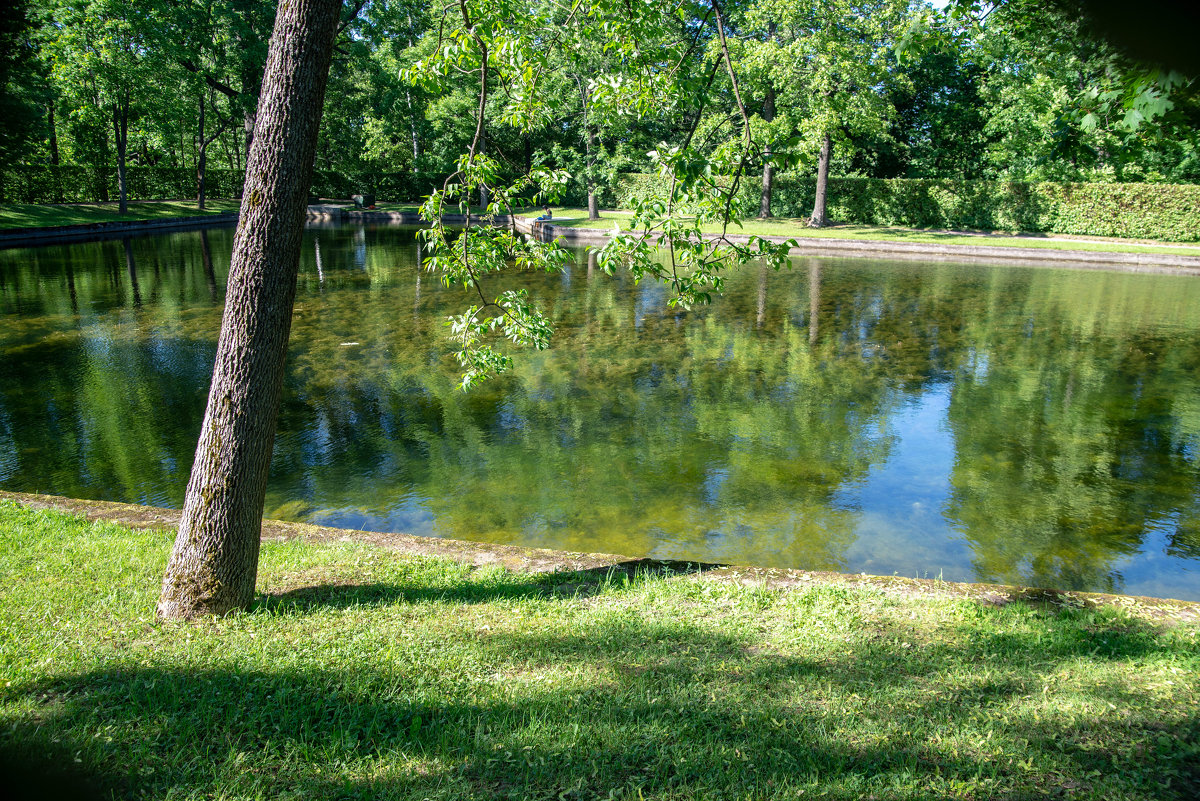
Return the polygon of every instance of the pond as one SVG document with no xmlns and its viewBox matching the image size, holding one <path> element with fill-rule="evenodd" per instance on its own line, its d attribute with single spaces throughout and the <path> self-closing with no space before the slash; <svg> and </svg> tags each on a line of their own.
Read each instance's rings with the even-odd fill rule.
<svg viewBox="0 0 1200 801">
<path fill-rule="evenodd" d="M 808 258 L 779 273 L 753 266 L 729 277 L 726 295 L 699 311 L 669 310 L 661 287 L 599 272 L 582 253 L 569 273 L 519 276 L 543 301 L 558 330 L 551 351 L 518 354 L 514 372 L 463 394 L 443 321 L 464 299 L 421 270 L 411 228 L 311 227 L 307 235 L 265 516 L 342 527 L 660 558 L 1034 585 L 1200 600 L 1200 279 L 1100 271 Z M 180 507 L 203 410 L 222 302 L 233 229 L 211 229 L 151 237 L 0 251 L 0 489 Z"/>
</svg>

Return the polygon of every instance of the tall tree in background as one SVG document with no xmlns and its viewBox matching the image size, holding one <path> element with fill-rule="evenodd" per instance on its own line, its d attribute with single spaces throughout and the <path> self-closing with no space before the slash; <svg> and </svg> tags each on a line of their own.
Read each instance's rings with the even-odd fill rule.
<svg viewBox="0 0 1200 801">
<path fill-rule="evenodd" d="M 197 207 L 204 211 L 206 202 L 208 148 L 225 131 L 229 121 L 221 116 L 219 106 L 214 93 L 206 87 L 201 87 L 198 92 L 198 103 L 199 107 L 196 138 L 197 146 L 196 178 L 197 186 Z M 208 125 L 206 118 L 210 114 L 215 120 L 215 125 Z"/>
<path fill-rule="evenodd" d="M 909 7 L 906 0 L 757 0 L 741 11 L 737 41 L 730 46 L 740 70 L 761 85 L 761 112 L 755 119 L 757 134 L 766 144 L 759 215 L 769 216 L 772 185 L 779 147 L 793 139 L 793 154 L 816 164 L 816 197 L 810 223 L 815 228 L 828 224 L 827 205 L 828 181 L 835 147 L 849 148 L 857 136 L 884 137 L 894 111 L 884 91 L 894 71 L 893 43 Z"/>
<path fill-rule="evenodd" d="M 804 92 L 796 105 L 803 115 L 798 127 L 804 142 L 817 151 L 817 177 L 814 204 L 809 226 L 822 227 L 829 223 L 827 211 L 828 180 L 835 144 L 850 144 L 850 133 L 883 133 L 894 111 L 880 90 L 886 84 L 892 41 L 908 4 L 891 0 L 837 0 L 833 2 L 784 3 L 779 6 L 781 29 L 788 31 L 784 63 L 793 65 L 792 86 Z"/>
<path fill-rule="evenodd" d="M 207 408 L 197 448 L 178 535 L 164 579 L 157 613 L 169 619 L 223 613 L 246 606 L 253 598 L 259 551 L 262 509 L 283 380 L 283 368 L 292 315 L 303 228 L 319 122 L 341 5 L 341 0 L 292 0 L 280 5 L 271 41 L 247 172 L 241 219 L 236 233 L 222 325 Z"/>
<path fill-rule="evenodd" d="M 76 98 L 79 110 L 107 128 L 116 156 L 120 212 L 127 212 L 128 189 L 127 172 L 131 121 L 135 125 L 143 95 L 152 85 L 153 66 L 146 50 L 146 16 L 140 8 L 127 0 L 85 0 L 77 3 L 60 3 L 55 12 L 58 34 L 51 42 L 54 81 L 63 95 Z"/>
<path fill-rule="evenodd" d="M 244 92 L 233 87 L 237 82 L 235 75 L 244 68 L 245 55 L 238 46 L 237 29 L 247 21 L 236 19 L 236 10 L 223 0 L 190 0 L 190 2 L 166 4 L 153 14 L 152 43 L 158 53 L 172 55 L 160 63 L 159 81 L 176 83 L 184 95 L 179 112 L 183 120 L 191 117 L 191 110 L 196 108 L 191 136 L 195 161 L 197 206 L 204 210 L 207 196 L 209 149 L 232 125 L 239 108 L 245 101 Z M 259 78 L 256 74 L 252 84 L 257 87 Z M 222 112 L 222 99 L 227 110 Z"/>
<path fill-rule="evenodd" d="M 418 90 L 399 78 L 400 72 L 420 56 L 416 46 L 427 28 L 426 5 L 409 0 L 394 2 L 373 2 L 365 9 L 360 26 L 362 37 L 372 45 L 369 51 L 371 81 L 369 101 L 362 110 L 363 140 L 362 158 L 366 167 L 381 171 L 403 169 L 416 171 L 424 167 L 422 156 L 428 145 L 428 125 L 424 109 L 429 100 Z"/>
<path fill-rule="evenodd" d="M 13 163 L 28 151 L 30 143 L 38 136 L 41 120 L 40 107 L 52 108 L 44 97 L 43 80 L 37 68 L 36 36 L 38 24 L 30 13 L 29 0 L 16 0 L 0 18 L 0 165 Z"/>
</svg>

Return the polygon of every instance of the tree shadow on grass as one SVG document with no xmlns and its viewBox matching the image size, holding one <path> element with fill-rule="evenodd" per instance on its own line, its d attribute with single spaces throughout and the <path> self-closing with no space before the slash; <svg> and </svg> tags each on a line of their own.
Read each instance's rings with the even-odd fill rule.
<svg viewBox="0 0 1200 801">
<path fill-rule="evenodd" d="M 337 669 L 302 667 L 318 661 L 289 659 L 290 642 L 278 654 L 237 651 L 199 668 L 134 663 L 0 689 L 0 703 L 30 710 L 0 732 L 0 746 L 15 760 L 46 752 L 72 755 L 105 794 L 154 797 L 205 795 L 332 798 L 641 798 L 796 797 L 800 790 L 833 798 L 1104 798 L 1109 777 L 1122 777 L 1129 798 L 1192 799 L 1200 789 L 1195 767 L 1200 732 L 1195 709 L 1181 707 L 1153 719 L 1137 713 L 1145 700 L 1127 687 L 1094 682 L 1086 691 L 1088 705 L 1124 713 L 1034 720 L 1022 707 L 1063 669 L 1092 654 L 1070 620 L 1046 613 L 1024 638 L 1011 632 L 912 646 L 911 630 L 885 623 L 841 648 L 779 650 L 743 628 L 717 632 L 710 624 L 616 606 L 564 632 L 518 627 L 474 634 L 468 651 L 458 642 L 429 643 L 433 658 L 392 655 L 386 636 L 372 645 L 354 644 L 362 658 Z M 1150 629 L 1125 622 L 1104 631 L 1119 653 L 1143 660 L 1166 655 L 1166 648 L 1145 636 Z"/>
<path fill-rule="evenodd" d="M 253 609 L 278 614 L 288 614 L 365 606 L 429 602 L 478 604 L 504 599 L 589 597 L 615 585 L 653 579 L 693 574 L 724 566 L 716 564 L 643 558 L 579 571 L 563 571 L 522 576 L 507 573 L 501 578 L 484 581 L 458 581 L 442 586 L 433 586 L 417 581 L 407 584 L 335 582 L 310 585 L 261 595 L 256 599 Z"/>
</svg>

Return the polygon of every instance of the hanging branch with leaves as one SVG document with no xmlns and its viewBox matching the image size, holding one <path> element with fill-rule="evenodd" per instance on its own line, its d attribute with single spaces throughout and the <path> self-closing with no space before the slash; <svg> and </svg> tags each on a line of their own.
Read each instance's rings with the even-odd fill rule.
<svg viewBox="0 0 1200 801">
<path fill-rule="evenodd" d="M 426 249 L 425 268 L 439 274 L 446 286 L 461 285 L 473 299 L 469 308 L 449 320 L 465 387 L 510 368 L 512 360 L 501 341 L 540 349 L 548 346 L 552 332 L 548 319 L 523 290 L 506 290 L 491 300 L 483 287 L 484 279 L 511 269 L 562 272 L 574 259 L 563 247 L 520 234 L 515 223 L 515 208 L 558 198 L 573 177 L 563 171 L 537 167 L 514 178 L 504 175 L 499 162 L 482 152 L 488 103 L 500 105 L 500 123 L 528 131 L 545 122 L 547 99 L 538 86 L 579 48 L 596 48 L 605 53 L 603 73 L 589 77 L 586 90 L 592 114 L 640 118 L 704 105 L 719 69 L 723 69 L 738 100 L 743 137 L 704 154 L 691 141 L 702 116 L 698 112 L 681 144 L 664 143 L 652 153 L 665 194 L 634 200 L 634 213 L 626 230 L 617 229 L 598 254 L 598 264 L 608 273 L 627 268 L 636 282 L 649 278 L 669 285 L 671 308 L 707 304 L 723 287 L 722 271 L 761 258 L 776 269 L 785 265 L 792 242 L 776 243 L 758 236 L 736 241 L 729 231 L 740 223 L 743 212 L 738 196 L 743 176 L 773 157 L 754 139 L 750 116 L 740 97 L 737 74 L 726 40 L 724 12 L 717 0 L 704 3 L 634 4 L 618 0 L 575 0 L 568 6 L 552 3 L 534 8 L 504 0 L 460 0 L 443 8 L 433 52 L 401 73 L 410 82 L 433 90 L 452 76 L 473 75 L 477 95 L 474 136 L 453 173 L 423 204 L 421 214 L 431 225 L 422 235 Z M 705 81 L 684 80 L 680 70 L 705 34 L 722 42 L 715 57 L 706 56 Z M 477 225 L 451 230 L 445 215 L 454 210 Z M 491 201 L 474 217 L 470 200 L 483 189 Z M 713 223 L 721 229 L 716 237 L 703 232 Z"/>
</svg>

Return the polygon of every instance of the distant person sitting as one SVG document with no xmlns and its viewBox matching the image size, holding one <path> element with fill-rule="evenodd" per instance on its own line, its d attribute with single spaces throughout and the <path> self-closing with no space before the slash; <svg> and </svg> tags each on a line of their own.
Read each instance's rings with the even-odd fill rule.
<svg viewBox="0 0 1200 801">
<path fill-rule="evenodd" d="M 551 220 L 552 216 L 551 208 L 549 206 L 545 206 L 543 210 L 544 214 L 536 218 L 535 221 L 536 222 Z"/>
</svg>

